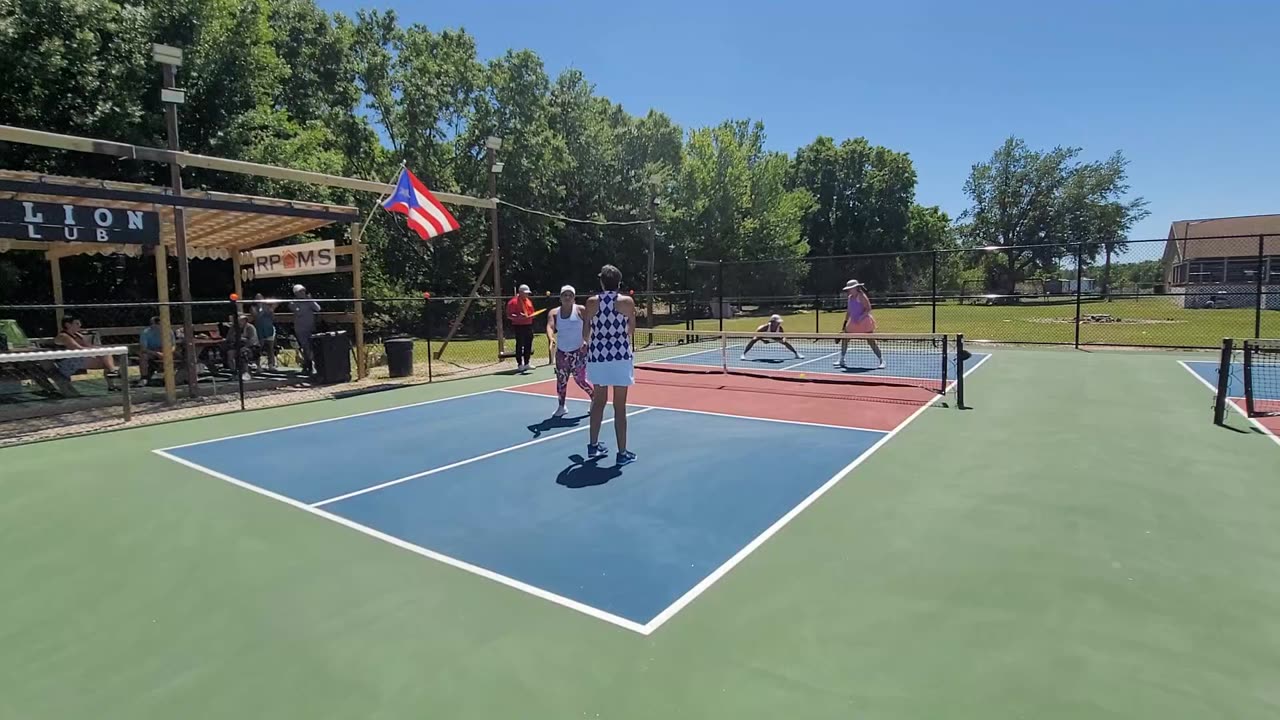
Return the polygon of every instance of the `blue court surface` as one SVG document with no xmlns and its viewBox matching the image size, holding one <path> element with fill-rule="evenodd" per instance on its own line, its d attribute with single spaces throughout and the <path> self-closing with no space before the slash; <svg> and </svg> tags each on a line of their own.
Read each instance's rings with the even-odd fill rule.
<svg viewBox="0 0 1280 720">
<path fill-rule="evenodd" d="M 1183 365 L 1216 392 L 1218 381 L 1219 362 L 1213 361 L 1182 361 Z M 1243 373 L 1243 364 L 1234 362 L 1231 367 L 1227 396 L 1231 398 L 1243 398 L 1245 393 Z M 1280 388 L 1270 383 L 1263 383 L 1255 380 L 1255 400 L 1280 400 Z"/>
<path fill-rule="evenodd" d="M 554 399 L 507 391 L 494 391 L 155 451 L 192 468 L 271 496 L 427 556 L 641 633 L 652 632 L 838 479 L 889 433 L 636 406 L 628 412 L 630 444 L 640 460 L 619 469 L 612 458 L 584 463 L 587 434 L 586 402 L 574 401 L 569 417 L 547 421 Z M 612 417 L 607 417 L 601 440 L 613 446 Z"/>
<path fill-rule="evenodd" d="M 914 380 L 935 380 L 941 377 L 942 352 L 940 347 L 896 347 L 888 341 L 881 346 L 886 368 L 878 369 L 876 356 L 864 342 L 851 342 L 844 357 L 846 367 L 834 367 L 841 354 L 835 341 L 815 348 L 810 341 L 795 346 L 804 355 L 800 359 L 779 343 L 758 343 L 743 357 L 748 340 L 734 341 L 723 354 L 719 347 L 680 353 L 676 347 L 671 355 L 641 363 L 651 365 L 685 365 L 714 368 L 722 366 L 722 358 L 732 369 L 771 372 L 791 372 L 808 374 L 873 376 Z M 954 347 L 949 347 L 947 354 L 947 380 L 955 381 L 957 367 Z M 987 354 L 973 352 L 965 364 L 966 369 L 975 367 Z"/>
</svg>

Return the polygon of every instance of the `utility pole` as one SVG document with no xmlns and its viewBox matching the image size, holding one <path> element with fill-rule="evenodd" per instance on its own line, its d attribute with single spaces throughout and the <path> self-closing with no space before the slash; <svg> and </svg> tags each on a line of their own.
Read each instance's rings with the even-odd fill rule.
<svg viewBox="0 0 1280 720">
<path fill-rule="evenodd" d="M 175 247 L 179 270 L 179 295 L 182 306 L 184 358 L 189 397 L 196 397 L 198 393 L 193 335 L 193 321 L 184 209 L 180 206 L 173 206 Z M 176 69 L 182 64 L 183 54 L 181 49 L 159 44 L 153 44 L 153 61 L 163 66 L 163 83 L 161 91 L 161 100 L 165 107 L 165 115 L 168 150 L 175 152 L 180 151 L 178 117 L 178 108 L 185 100 L 185 92 L 176 87 Z M 176 160 L 170 162 L 170 183 L 175 196 L 182 197 L 183 187 L 180 164 Z M 163 245 L 158 251 L 163 252 Z"/>
</svg>

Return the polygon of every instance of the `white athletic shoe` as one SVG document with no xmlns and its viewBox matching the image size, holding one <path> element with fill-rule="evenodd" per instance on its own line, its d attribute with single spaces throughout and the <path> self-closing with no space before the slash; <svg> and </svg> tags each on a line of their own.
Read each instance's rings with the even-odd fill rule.
<svg viewBox="0 0 1280 720">
<path fill-rule="evenodd" d="M 564 416 L 568 413 L 566 407 L 562 405 L 563 406 L 559 406 L 552 416 L 554 418 L 559 418 Z"/>
<path fill-rule="evenodd" d="M 745 361 L 749 358 L 747 356 L 745 353 L 740 356 L 740 360 Z"/>
<path fill-rule="evenodd" d="M 885 369 L 886 365 L 885 361 L 881 360 L 880 360 L 877 366 L 877 369 Z"/>
<path fill-rule="evenodd" d="M 795 359 L 804 359 L 804 355 L 799 353 L 795 353 Z"/>
<path fill-rule="evenodd" d="M 846 364 L 844 358 L 840 358 L 840 359 L 833 363 L 833 367 L 842 368 L 846 367 Z"/>
</svg>

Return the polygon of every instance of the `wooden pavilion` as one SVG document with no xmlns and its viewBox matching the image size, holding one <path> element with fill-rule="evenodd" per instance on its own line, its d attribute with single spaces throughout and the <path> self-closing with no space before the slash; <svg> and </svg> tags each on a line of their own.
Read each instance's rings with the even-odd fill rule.
<svg viewBox="0 0 1280 720">
<path fill-rule="evenodd" d="M 238 295 L 242 289 L 241 261 L 243 252 L 338 223 L 351 225 L 346 245 L 335 248 L 335 254 L 351 256 L 354 339 L 359 377 L 368 373 L 365 364 L 359 214 L 355 207 L 331 205 L 186 189 L 179 195 L 165 187 L 0 170 L 0 201 L 29 217 L 0 217 L 0 252 L 31 251 L 43 253 L 49 264 L 55 305 L 64 305 L 60 259 L 77 255 L 154 255 L 157 281 L 156 296 L 164 335 L 164 386 L 167 400 L 176 399 L 167 258 L 176 255 L 177 236 L 175 217 L 183 213 L 188 258 L 232 260 L 232 286 Z M 56 228 L 52 217 L 43 225 L 21 222 L 36 217 L 37 208 L 58 208 Z M 85 216 L 99 220 L 125 218 L 128 226 L 109 227 L 100 233 Z M 63 310 L 55 310 L 60 324 Z M 129 236 L 126 242 L 111 241 Z M 53 212 L 40 212 L 41 219 Z"/>
</svg>

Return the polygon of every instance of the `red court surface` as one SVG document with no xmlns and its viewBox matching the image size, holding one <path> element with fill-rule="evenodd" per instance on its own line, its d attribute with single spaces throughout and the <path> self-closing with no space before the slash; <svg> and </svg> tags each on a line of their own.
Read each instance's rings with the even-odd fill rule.
<svg viewBox="0 0 1280 720">
<path fill-rule="evenodd" d="M 637 368 L 636 383 L 630 390 L 628 401 L 630 405 L 647 406 L 733 415 L 784 421 L 812 423 L 868 430 L 892 431 L 922 407 L 941 399 L 935 391 L 907 385 L 842 383 L 834 384 L 794 383 L 765 378 L 718 374 L 712 375 L 653 373 Z M 555 380 L 509 389 L 515 392 L 552 396 L 556 395 Z M 571 385 L 570 397 L 582 398 L 582 392 Z"/>
<path fill-rule="evenodd" d="M 1280 414 L 1250 418 L 1253 423 L 1269 432 L 1273 439 L 1280 444 Z M 1254 409 L 1260 412 L 1273 413 L 1280 413 L 1280 401 L 1268 401 L 1260 402 Z M 1229 401 L 1241 415 L 1246 415 L 1244 400 L 1233 398 Z"/>
</svg>

